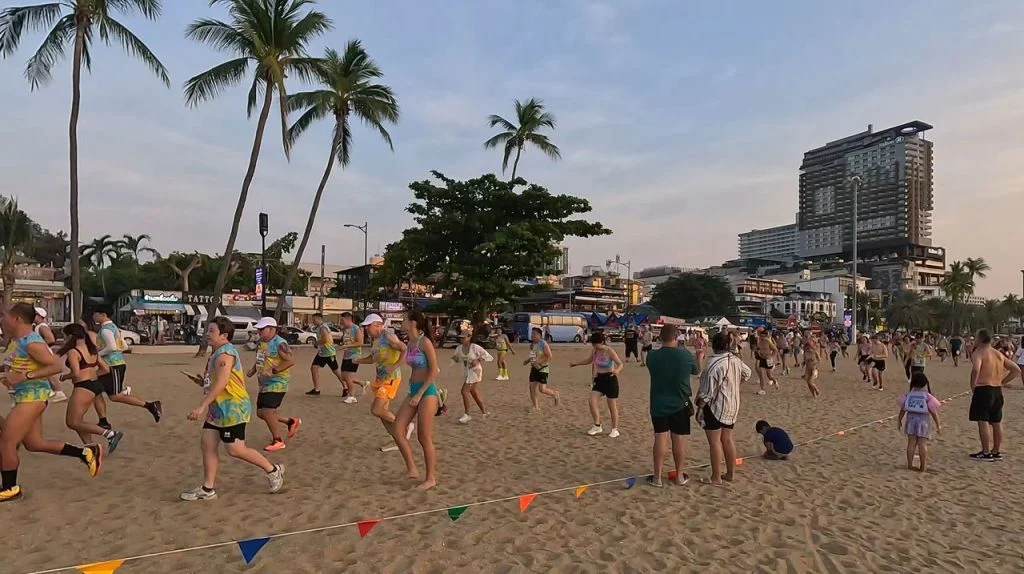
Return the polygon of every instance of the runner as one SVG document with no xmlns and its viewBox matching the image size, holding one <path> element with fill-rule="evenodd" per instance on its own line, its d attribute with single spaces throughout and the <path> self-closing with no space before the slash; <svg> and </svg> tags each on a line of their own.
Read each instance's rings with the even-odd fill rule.
<svg viewBox="0 0 1024 574">
<path fill-rule="evenodd" d="M 965 354 L 968 361 L 972 360 L 973 352 L 976 346 L 975 338 L 970 335 L 965 343 Z"/>
<path fill-rule="evenodd" d="M 644 325 L 641 330 L 640 340 L 641 344 L 641 353 L 640 358 L 641 366 L 646 366 L 647 357 L 653 348 L 653 331 L 650 326 Z"/>
<path fill-rule="evenodd" d="M 958 366 L 962 348 L 964 344 L 963 338 L 958 334 L 954 334 L 950 339 L 950 349 L 952 360 L 954 367 Z"/>
<path fill-rule="evenodd" d="M 462 424 L 468 424 L 472 419 L 469 413 L 471 402 L 475 402 L 485 419 L 489 414 L 484 405 L 478 388 L 483 378 L 482 362 L 489 362 L 493 360 L 490 354 L 480 346 L 472 343 L 473 329 L 472 324 L 466 320 L 462 320 L 456 326 L 457 337 L 460 343 L 452 357 L 452 362 L 463 366 L 463 382 L 461 391 L 464 407 L 464 415 L 457 420 Z"/>
<path fill-rule="evenodd" d="M 818 367 L 821 361 L 821 356 L 822 350 L 817 340 L 812 336 L 810 332 L 806 332 L 804 338 L 804 347 L 803 351 L 804 363 L 804 373 L 801 378 L 804 379 L 812 396 L 816 398 L 820 395 L 820 391 L 815 382 L 819 376 Z"/>
<path fill-rule="evenodd" d="M 832 371 L 834 374 L 837 370 L 836 362 L 839 352 L 839 340 L 835 337 L 828 338 L 827 347 L 831 365 Z"/>
<path fill-rule="evenodd" d="M 1017 349 L 1014 356 L 1014 361 L 1018 366 L 1021 370 L 1021 380 L 1024 384 L 1024 338 L 1022 338 L 1022 343 Z"/>
<path fill-rule="evenodd" d="M 635 326 L 629 325 L 624 332 L 625 354 L 625 362 L 630 362 L 630 355 L 639 361 L 638 343 L 639 337 Z"/>
<path fill-rule="evenodd" d="M 849 346 L 849 338 L 845 332 L 843 332 L 838 335 L 839 344 L 841 353 L 844 359 L 849 358 L 848 348 Z"/>
<path fill-rule="evenodd" d="M 661 486 L 662 467 L 670 444 L 676 473 L 675 485 L 685 485 L 689 478 L 684 472 L 686 443 L 691 431 L 690 420 L 694 410 L 691 400 L 692 392 L 690 376 L 699 375 L 699 368 L 693 355 L 678 343 L 676 335 L 677 328 L 672 325 L 664 325 L 660 334 L 661 348 L 652 351 L 648 357 L 647 367 L 650 375 L 650 412 L 654 433 L 653 458 L 653 475 L 646 480 L 654 487 Z"/>
<path fill-rule="evenodd" d="M 438 371 L 435 349 L 430 337 L 426 318 L 420 311 L 412 311 L 407 315 L 403 325 L 411 343 L 405 352 L 405 361 L 412 369 L 409 394 L 400 408 L 395 422 L 396 432 L 392 434 L 406 464 L 409 478 L 419 479 L 410 441 L 413 430 L 418 430 L 418 438 L 424 454 L 425 470 L 425 479 L 416 489 L 427 490 L 436 486 L 436 456 L 433 441 L 433 426 L 439 403 L 439 393 L 433 381 Z M 414 418 L 418 420 L 418 425 L 412 423 Z M 367 320 L 377 316 L 371 315 Z"/>
<path fill-rule="evenodd" d="M 223 442 L 228 455 L 258 467 L 266 473 L 271 493 L 279 492 L 283 485 L 284 465 L 270 463 L 261 453 L 245 444 L 245 429 L 251 417 L 251 401 L 245 386 L 245 375 L 242 369 L 242 362 L 234 345 L 230 343 L 234 335 L 234 326 L 227 317 L 217 317 L 208 323 L 206 337 L 212 351 L 203 376 L 182 372 L 203 389 L 204 399 L 195 409 L 188 413 L 187 418 L 193 421 L 204 420 L 201 435 L 201 447 L 203 463 L 203 483 L 194 489 L 181 493 L 180 499 L 188 501 L 216 499 L 215 482 L 219 465 L 219 445 Z"/>
<path fill-rule="evenodd" d="M 36 312 L 34 306 L 21 302 L 10 305 L 2 315 L 2 330 L 9 339 L 8 356 L 4 364 L 1 382 L 13 391 L 15 404 L 6 418 L 0 438 L 0 503 L 22 497 L 23 491 L 17 480 L 20 461 L 18 450 L 20 444 L 30 452 L 40 452 L 76 458 L 87 465 L 91 477 L 98 475 L 102 467 L 103 451 L 96 445 L 74 446 L 63 442 L 45 439 L 42 433 L 42 418 L 51 389 L 47 378 L 61 373 L 62 369 L 58 360 L 33 327 Z"/>
<path fill-rule="evenodd" d="M 976 339 L 977 343 L 971 354 L 972 365 L 971 380 L 972 399 L 969 410 L 969 420 L 978 423 L 981 450 L 969 456 L 975 460 L 998 461 L 1002 460 L 1001 452 L 1002 440 L 1002 410 L 1004 401 L 1001 387 L 1020 376 L 1021 369 L 1012 361 L 991 347 L 992 336 L 986 329 L 978 330 Z"/>
<path fill-rule="evenodd" d="M 871 355 L 870 353 L 871 345 L 867 337 L 861 335 L 858 336 L 857 351 L 857 363 L 862 375 L 862 379 L 866 382 L 870 380 L 871 360 L 870 362 Z"/>
<path fill-rule="evenodd" d="M 357 364 L 376 364 L 376 375 L 372 387 L 374 398 L 371 407 L 371 414 L 379 418 L 389 435 L 394 439 L 396 432 L 396 415 L 389 410 L 390 403 L 396 396 L 401 383 L 401 375 L 400 362 L 407 349 L 405 344 L 401 342 L 392 330 L 385 328 L 383 319 L 377 314 L 369 314 L 360 325 L 366 328 L 372 343 L 369 354 L 356 360 Z M 399 445 L 395 442 L 381 448 L 382 452 L 399 450 Z M 415 424 L 410 424 L 406 433 L 407 441 L 415 430 Z"/>
<path fill-rule="evenodd" d="M 319 368 L 328 367 L 343 387 L 343 397 L 347 399 L 350 393 L 337 362 L 336 351 L 332 333 L 327 325 L 323 321 L 323 316 L 319 313 L 315 313 L 312 320 L 317 333 L 317 340 L 316 344 L 318 351 L 310 367 L 313 389 L 304 393 L 308 396 L 320 396 Z"/>
<path fill-rule="evenodd" d="M 936 352 L 940 360 L 943 364 L 949 352 L 949 341 L 945 335 L 939 335 L 936 345 Z"/>
<path fill-rule="evenodd" d="M 259 391 L 257 398 L 257 416 L 266 423 L 272 437 L 272 442 L 264 447 L 263 451 L 275 451 L 287 448 L 282 436 L 280 425 L 285 425 L 288 438 L 294 437 L 302 421 L 297 417 L 280 417 L 277 411 L 283 401 L 290 384 L 290 368 L 295 365 L 294 357 L 286 341 L 278 335 L 278 325 L 273 317 L 263 317 L 254 324 L 260 338 L 255 363 L 248 373 L 247 377 L 257 376 Z"/>
<path fill-rule="evenodd" d="M 600 415 L 600 400 L 602 396 L 606 398 L 612 425 L 609 437 L 616 438 L 621 435 L 618 429 L 619 417 L 618 401 L 619 397 L 619 382 L 617 376 L 623 367 L 622 361 L 611 347 L 607 345 L 603 333 L 593 333 L 590 342 L 592 346 L 591 352 L 586 360 L 579 362 L 570 362 L 570 367 L 594 364 L 595 373 L 589 405 L 594 425 L 586 433 L 590 436 L 595 436 L 603 433 Z"/>
<path fill-rule="evenodd" d="M 916 340 L 913 341 L 909 350 L 909 361 L 910 365 L 909 370 L 910 380 L 915 373 L 919 373 L 924 374 L 927 361 L 933 356 L 932 351 L 932 347 L 927 343 L 925 339 L 919 336 Z M 926 391 L 930 392 L 930 385 Z"/>
<path fill-rule="evenodd" d="M 509 381 L 507 358 L 509 353 L 515 355 L 514 349 L 511 345 L 507 335 L 500 330 L 495 342 L 496 346 L 498 370 L 498 375 L 495 380 L 502 381 Z"/>
<path fill-rule="evenodd" d="M 345 396 L 342 402 L 349 404 L 358 402 L 353 392 L 354 388 L 358 385 L 360 394 L 364 394 L 369 382 L 357 381 L 358 364 L 354 361 L 361 357 L 364 344 L 362 329 L 354 323 L 352 313 L 345 312 L 341 314 L 342 324 L 342 336 L 341 347 L 343 351 L 343 360 L 341 366 L 341 371 L 345 387 Z"/>
<path fill-rule="evenodd" d="M 881 341 L 877 334 L 873 334 L 870 339 L 869 354 L 869 358 L 867 362 L 870 368 L 869 376 L 872 383 L 872 387 L 876 388 L 880 391 L 883 390 L 882 378 L 886 367 L 886 360 L 889 355 L 889 351 L 887 345 Z"/>
<path fill-rule="evenodd" d="M 56 340 L 51 328 L 46 323 L 47 311 L 39 306 L 34 308 L 36 315 L 34 321 L 34 331 L 39 334 L 48 348 L 52 348 Z M 49 381 L 52 392 L 49 398 L 50 402 L 62 402 L 69 399 L 62 390 L 59 377 L 50 377 Z"/>
<path fill-rule="evenodd" d="M 158 424 L 162 415 L 161 401 L 147 402 L 136 396 L 131 395 L 131 387 L 125 386 L 126 366 L 122 352 L 126 347 L 119 328 L 111 320 L 112 306 L 104 304 L 94 308 L 93 321 L 98 329 L 98 354 L 109 367 L 110 372 L 99 377 L 99 381 L 103 386 L 103 392 L 114 402 L 146 409 L 153 417 Z M 94 406 L 100 418 L 99 426 L 109 430 L 111 426 L 106 417 L 106 404 L 101 395 L 94 398 Z"/>
<path fill-rule="evenodd" d="M 107 441 L 107 452 L 112 454 L 123 437 L 123 433 L 103 428 L 98 425 L 85 422 L 84 415 L 93 404 L 95 398 L 103 393 L 103 387 L 98 378 L 99 373 L 106 374 L 111 370 L 99 356 L 97 347 L 83 326 L 75 323 L 63 327 L 64 344 L 57 354 L 64 357 L 70 372 L 61 378 L 72 380 L 73 390 L 66 411 L 66 426 L 77 433 L 85 445 L 95 442 L 95 435 L 102 435 Z"/>
<path fill-rule="evenodd" d="M 701 331 L 696 331 L 693 343 L 695 359 L 697 362 L 698 369 L 702 368 L 705 359 L 707 355 L 708 342 Z"/>
<path fill-rule="evenodd" d="M 790 343 L 787 334 L 782 331 L 777 331 L 774 338 L 778 350 L 780 354 L 780 359 L 782 366 L 782 374 L 785 376 L 790 374 L 790 371 L 788 363 L 788 356 L 790 353 Z"/>
<path fill-rule="evenodd" d="M 532 328 L 531 335 L 530 354 L 523 364 L 531 367 L 529 375 L 529 386 L 531 401 L 534 409 L 540 410 L 539 399 L 539 394 L 551 396 L 556 406 L 560 403 L 559 391 L 548 389 L 549 365 L 552 358 L 551 346 L 543 338 L 541 328 Z"/>
<path fill-rule="evenodd" d="M 779 356 L 779 352 L 769 332 L 763 328 L 759 328 L 754 346 L 755 350 L 755 358 L 757 362 L 757 370 L 759 386 L 758 395 L 765 395 L 765 381 L 768 381 L 770 386 L 779 387 L 772 373 L 775 365 L 775 362 Z"/>
</svg>

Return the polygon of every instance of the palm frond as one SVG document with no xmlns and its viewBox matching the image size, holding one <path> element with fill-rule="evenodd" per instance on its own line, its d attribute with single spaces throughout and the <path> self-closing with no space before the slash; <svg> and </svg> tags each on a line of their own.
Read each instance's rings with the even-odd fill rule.
<svg viewBox="0 0 1024 574">
<path fill-rule="evenodd" d="M 333 29 L 333 23 L 331 19 L 319 11 L 311 10 L 291 26 L 287 40 L 296 55 L 305 50 L 310 41 L 328 32 Z M 297 10 L 307 3 L 293 1 L 293 10 Z"/>
<path fill-rule="evenodd" d="M 0 11 L 0 56 L 7 57 L 15 53 L 26 29 L 33 31 L 47 28 L 54 24 L 60 16 L 65 4 L 58 2 L 45 4 L 20 7 L 9 7 Z"/>
<path fill-rule="evenodd" d="M 282 145 L 286 160 L 290 161 L 290 157 L 291 143 L 288 137 L 288 96 L 283 77 L 276 82 L 276 88 L 278 93 L 281 128 Z"/>
<path fill-rule="evenodd" d="M 305 110 L 287 131 L 287 136 L 291 145 L 315 122 L 328 116 L 331 109 L 329 105 L 323 105 L 323 91 L 305 92 L 293 95 L 289 100 L 289 105 L 293 111 Z"/>
<path fill-rule="evenodd" d="M 515 136 L 515 132 L 504 132 L 497 134 L 486 141 L 485 141 L 484 145 L 485 149 L 494 148 L 506 143 L 509 140 Z"/>
<path fill-rule="evenodd" d="M 130 55 L 140 60 L 150 68 L 166 86 L 170 87 L 170 81 L 165 67 L 146 45 L 126 27 L 114 19 L 108 17 L 103 22 L 104 26 L 100 28 L 107 33 L 101 32 L 101 38 L 109 44 L 111 36 L 119 41 L 123 49 Z"/>
<path fill-rule="evenodd" d="M 106 4 L 111 8 L 122 14 L 129 15 L 139 14 L 148 19 L 155 20 L 161 15 L 162 9 L 161 0 L 106 0 Z"/>
<path fill-rule="evenodd" d="M 184 85 L 186 100 L 192 108 L 202 102 L 210 100 L 226 88 L 237 84 L 244 78 L 249 66 L 249 58 L 242 57 L 222 63 L 188 80 Z"/>
<path fill-rule="evenodd" d="M 498 115 L 490 115 L 488 121 L 490 127 L 494 127 L 498 126 L 507 131 L 514 132 L 518 131 L 518 127 L 502 117 Z"/>
<path fill-rule="evenodd" d="M 503 173 L 507 170 L 510 157 L 512 152 L 518 148 L 517 141 L 515 138 L 511 138 L 506 142 L 504 150 L 502 166 L 502 171 Z"/>
<path fill-rule="evenodd" d="M 350 127 L 348 115 L 340 115 L 337 120 L 333 134 L 333 141 L 336 151 L 336 157 L 339 164 L 345 168 L 349 165 L 351 158 L 352 135 Z M 390 136 L 387 141 L 390 141 Z"/>
<path fill-rule="evenodd" d="M 29 59 L 25 68 L 24 75 L 33 91 L 50 80 L 53 66 L 64 57 L 68 43 L 74 37 L 76 30 L 74 14 L 69 14 L 59 19 L 47 35 L 35 53 Z"/>
<path fill-rule="evenodd" d="M 560 149 L 555 145 L 551 143 L 547 136 L 542 134 L 532 133 L 526 135 L 524 139 L 535 146 L 552 159 L 561 159 Z"/>
<path fill-rule="evenodd" d="M 252 41 L 237 29 L 229 24 L 219 20 L 202 18 L 195 21 L 186 28 L 186 38 L 205 44 L 219 51 L 237 54 L 248 54 L 252 52 Z"/>
</svg>

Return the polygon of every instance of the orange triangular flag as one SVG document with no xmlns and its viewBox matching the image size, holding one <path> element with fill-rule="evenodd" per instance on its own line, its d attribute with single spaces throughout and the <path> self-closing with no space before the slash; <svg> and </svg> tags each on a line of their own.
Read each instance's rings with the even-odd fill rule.
<svg viewBox="0 0 1024 574">
<path fill-rule="evenodd" d="M 521 495 L 518 497 L 519 505 L 520 512 L 524 512 L 530 505 L 536 497 L 536 493 L 531 493 L 529 494 Z"/>
<path fill-rule="evenodd" d="M 368 535 L 373 528 L 380 522 L 380 519 L 373 519 L 371 520 L 358 521 L 357 525 L 360 537 L 364 537 Z"/>
<path fill-rule="evenodd" d="M 575 489 L 575 498 L 577 499 L 584 493 L 588 486 L 589 485 L 580 485 L 582 486 L 577 486 Z"/>
<path fill-rule="evenodd" d="M 94 563 L 77 567 L 82 574 L 113 574 L 124 562 L 123 558 L 99 563 Z"/>
</svg>

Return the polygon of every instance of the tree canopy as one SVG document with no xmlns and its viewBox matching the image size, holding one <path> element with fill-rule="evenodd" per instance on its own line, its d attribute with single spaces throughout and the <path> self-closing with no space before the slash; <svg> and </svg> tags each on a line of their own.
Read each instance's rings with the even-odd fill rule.
<svg viewBox="0 0 1024 574">
<path fill-rule="evenodd" d="M 592 210 L 588 200 L 568 195 L 554 195 L 544 188 L 519 178 L 505 183 L 492 173 L 466 181 L 457 181 L 433 170 L 434 179 L 409 184 L 416 200 L 406 208 L 414 217 L 416 225 L 404 231 L 401 240 L 387 246 L 382 269 L 375 276 L 372 288 L 389 288 L 410 278 L 437 277 L 437 288 L 447 295 L 452 310 L 464 312 L 478 320 L 500 300 L 510 300 L 525 293 L 529 288 L 523 281 L 543 275 L 560 253 L 559 244 L 567 237 L 589 237 L 611 234 L 602 224 L 575 218 Z"/>
<path fill-rule="evenodd" d="M 655 287 L 650 304 L 663 314 L 677 318 L 694 319 L 705 317 L 722 316 L 735 312 L 735 299 L 728 285 L 718 278 L 702 274 L 686 273 L 672 277 Z"/>
</svg>

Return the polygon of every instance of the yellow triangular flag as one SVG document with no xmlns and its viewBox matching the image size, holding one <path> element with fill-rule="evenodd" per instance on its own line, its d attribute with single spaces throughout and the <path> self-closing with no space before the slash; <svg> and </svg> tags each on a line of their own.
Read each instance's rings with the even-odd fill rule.
<svg viewBox="0 0 1024 574">
<path fill-rule="evenodd" d="M 124 562 L 123 558 L 99 563 L 95 563 L 76 567 L 83 574 L 113 574 Z"/>
<path fill-rule="evenodd" d="M 575 498 L 577 499 L 584 493 L 588 486 L 586 485 L 580 485 L 582 486 L 577 486 L 575 489 Z"/>
</svg>

